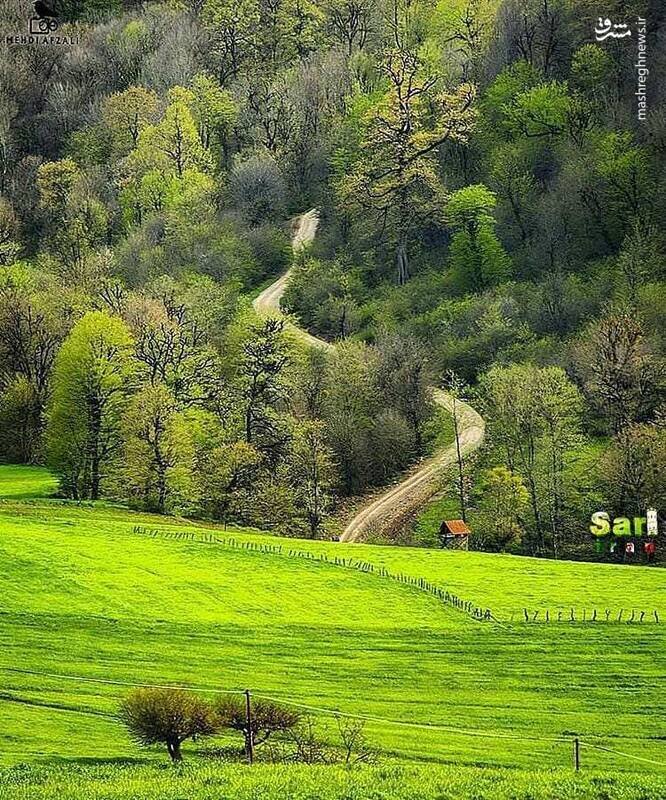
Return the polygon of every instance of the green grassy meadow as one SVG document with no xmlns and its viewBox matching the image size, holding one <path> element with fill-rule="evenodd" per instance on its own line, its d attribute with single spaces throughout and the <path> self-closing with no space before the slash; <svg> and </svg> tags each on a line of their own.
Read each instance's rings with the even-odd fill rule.
<svg viewBox="0 0 666 800">
<path fill-rule="evenodd" d="M 118 797 L 129 797 L 150 800 L 271 800 L 278 797 L 293 800 L 366 800 L 453 800 L 611 800 L 660 800 L 666 796 L 666 782 L 660 777 L 613 774 L 604 776 L 574 775 L 569 771 L 526 771 L 482 769 L 445 766 L 416 766 L 394 765 L 348 769 L 342 767 L 293 765 L 285 766 L 255 765 L 251 770 L 244 766 L 224 765 L 209 761 L 195 766 L 120 765 L 88 766 L 57 765 L 29 770 L 14 769 L 0 770 L 0 780 L 4 780 L 12 800 L 105 800 Z"/>
<path fill-rule="evenodd" d="M 75 797 L 57 788 L 60 771 L 48 772 L 50 762 L 126 759 L 159 764 L 166 759 L 160 750 L 142 750 L 132 743 L 115 716 L 119 701 L 133 684 L 177 684 L 210 693 L 237 688 L 315 708 L 325 727 L 333 710 L 368 716 L 367 736 L 385 760 L 531 769 L 569 768 L 574 734 L 583 738 L 583 768 L 665 775 L 666 733 L 666 602 L 662 569 L 556 562 L 506 556 L 288 540 L 279 542 L 295 550 L 361 560 L 428 580 L 493 610 L 500 623 L 479 623 L 422 591 L 376 574 L 296 556 L 267 554 L 204 541 L 213 529 L 200 524 L 130 512 L 116 506 L 80 506 L 47 497 L 54 486 L 44 471 L 12 467 L 0 469 L 0 676 L 1 765 L 45 761 L 49 778 L 31 795 L 16 770 L 5 773 L 14 797 Z M 590 623 L 526 624 L 518 621 L 522 608 L 634 608 L 660 610 L 663 624 Z M 259 532 L 216 529 L 214 534 L 246 542 L 276 542 Z M 136 524 L 171 535 L 153 537 L 133 532 Z M 80 797 L 121 797 L 102 787 Z M 590 747 L 594 744 L 645 760 L 639 761 Z M 423 797 L 473 797 L 469 793 L 437 795 L 435 788 Z M 187 743 L 185 757 L 208 745 Z M 174 538 L 186 529 L 196 540 Z M 154 797 L 182 796 L 155 792 Z"/>
<path fill-rule="evenodd" d="M 55 492 L 57 485 L 57 480 L 44 468 L 20 466 L 11 466 L 5 465 L 0 468 L 0 498 L 12 500 L 41 498 Z"/>
</svg>

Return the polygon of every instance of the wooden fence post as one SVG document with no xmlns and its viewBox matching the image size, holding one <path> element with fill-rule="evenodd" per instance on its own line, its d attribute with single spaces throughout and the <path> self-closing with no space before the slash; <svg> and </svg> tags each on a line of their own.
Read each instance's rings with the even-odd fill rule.
<svg viewBox="0 0 666 800">
<path fill-rule="evenodd" d="M 245 689 L 246 707 L 246 724 L 247 728 L 246 747 L 246 751 L 248 762 L 251 766 L 253 762 L 254 753 L 252 723 L 251 702 L 250 689 Z"/>
</svg>

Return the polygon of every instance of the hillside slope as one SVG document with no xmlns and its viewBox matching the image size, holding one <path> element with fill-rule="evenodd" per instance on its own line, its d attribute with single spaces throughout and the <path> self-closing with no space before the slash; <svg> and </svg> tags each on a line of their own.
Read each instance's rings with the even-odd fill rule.
<svg viewBox="0 0 666 800">
<path fill-rule="evenodd" d="M 349 566 L 374 556 L 394 570 L 430 571 L 431 578 L 502 606 L 514 590 L 578 605 L 585 592 L 597 592 L 601 601 L 611 601 L 606 585 L 627 600 L 657 595 L 659 570 L 610 568 L 500 557 L 286 540 L 282 556 L 258 551 L 259 545 L 276 539 L 251 532 L 215 530 L 180 521 L 134 514 L 117 507 L 82 507 L 38 498 L 0 502 L 0 673 L 3 682 L 0 717 L 6 735 L 1 757 L 8 763 L 36 758 L 107 758 L 140 755 L 114 716 L 121 698 L 132 683 L 189 685 L 211 691 L 250 688 L 255 692 L 315 707 L 324 724 L 332 710 L 372 717 L 366 733 L 378 749 L 401 758 L 529 767 L 569 765 L 571 732 L 578 732 L 585 740 L 657 761 L 644 768 L 657 771 L 662 763 L 666 637 L 662 625 L 590 624 L 535 625 L 478 623 L 423 591 Z M 632 770 L 637 764 L 599 751 L 594 763 Z M 346 567 L 304 557 L 327 552 L 346 559 Z M 234 538 L 235 546 L 210 542 L 211 538 Z M 29 469 L 13 476 L 29 486 Z M 44 475 L 38 472 L 34 484 L 43 485 Z"/>
</svg>

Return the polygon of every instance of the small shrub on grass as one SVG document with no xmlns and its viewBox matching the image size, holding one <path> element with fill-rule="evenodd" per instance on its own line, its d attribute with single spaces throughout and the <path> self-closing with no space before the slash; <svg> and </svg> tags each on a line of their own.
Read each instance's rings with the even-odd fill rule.
<svg viewBox="0 0 666 800">
<path fill-rule="evenodd" d="M 214 716 L 211 709 L 207 703 L 192 693 L 175 689 L 149 689 L 137 689 L 129 695 L 122 704 L 120 715 L 133 738 L 141 744 L 147 746 L 159 743 L 164 743 L 173 762 L 182 761 L 181 746 L 185 740 L 213 734 L 217 730 Z"/>
<path fill-rule="evenodd" d="M 255 747 L 260 745 L 267 741 L 271 735 L 286 731 L 296 726 L 300 718 L 299 712 L 282 706 L 271 701 L 257 700 L 252 702 L 251 717 L 251 723 L 248 727 L 245 698 L 231 695 L 220 700 L 215 707 L 216 722 L 220 728 L 225 728 L 237 731 L 243 734 L 246 752 L 250 746 L 250 732 L 252 736 L 252 742 Z"/>
</svg>

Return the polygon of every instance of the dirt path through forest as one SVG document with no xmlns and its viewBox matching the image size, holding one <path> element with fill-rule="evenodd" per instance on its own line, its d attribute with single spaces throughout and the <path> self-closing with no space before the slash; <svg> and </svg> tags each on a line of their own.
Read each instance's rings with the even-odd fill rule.
<svg viewBox="0 0 666 800">
<path fill-rule="evenodd" d="M 340 537 L 341 541 L 350 542 L 360 541 L 369 530 L 382 530 L 386 524 L 421 506 L 437 492 L 442 470 L 457 464 L 456 446 L 454 442 L 423 462 L 407 477 L 362 508 L 349 523 Z M 485 431 L 484 419 L 468 404 L 458 401 L 461 452 L 465 455 L 474 451 L 482 444 Z M 254 308 L 261 314 L 281 314 L 280 303 L 291 274 L 290 270 L 263 291 L 254 301 Z M 314 208 L 303 214 L 295 222 L 292 244 L 295 255 L 313 241 L 319 225 L 319 214 Z M 301 339 L 312 346 L 329 349 L 334 346 L 289 323 Z M 434 402 L 452 412 L 454 399 L 442 390 L 434 389 Z"/>
</svg>

